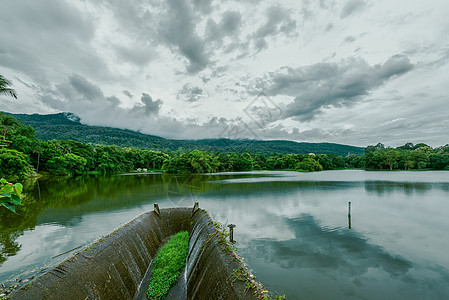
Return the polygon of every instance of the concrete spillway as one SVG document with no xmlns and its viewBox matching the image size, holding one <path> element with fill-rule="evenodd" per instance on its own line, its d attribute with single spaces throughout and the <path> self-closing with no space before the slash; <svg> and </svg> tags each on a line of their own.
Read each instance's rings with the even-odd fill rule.
<svg viewBox="0 0 449 300">
<path fill-rule="evenodd" d="M 189 208 L 174 208 L 145 213 L 71 257 L 10 295 L 11 299 L 140 299 L 145 297 L 145 293 L 151 274 L 151 264 L 159 248 L 174 234 L 180 231 L 188 231 L 190 236 L 189 249 L 185 270 L 175 287 L 170 290 L 168 299 L 261 299 L 260 288 L 236 276 L 236 270 L 242 270 L 242 264 L 233 251 L 225 250 L 222 237 L 206 211 Z"/>
</svg>

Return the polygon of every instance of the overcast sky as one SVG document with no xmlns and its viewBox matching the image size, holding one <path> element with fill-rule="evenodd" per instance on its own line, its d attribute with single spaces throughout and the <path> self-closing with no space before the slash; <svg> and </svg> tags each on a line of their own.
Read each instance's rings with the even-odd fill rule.
<svg viewBox="0 0 449 300">
<path fill-rule="evenodd" d="M 149 0 L 124 1 L 120 0 L 2 0 L 0 15 L 0 73 L 12 81 L 20 99 L 0 95 L 0 110 L 18 113 L 41 113 L 72 112 L 80 117 L 82 123 L 131 129 L 168 138 L 187 139 L 228 137 L 233 138 L 282 139 L 313 142 L 333 142 L 361 146 L 382 142 L 391 146 L 422 142 L 437 146 L 449 143 L 449 2 L 445 0 L 340 0 L 267 1 Z"/>
</svg>

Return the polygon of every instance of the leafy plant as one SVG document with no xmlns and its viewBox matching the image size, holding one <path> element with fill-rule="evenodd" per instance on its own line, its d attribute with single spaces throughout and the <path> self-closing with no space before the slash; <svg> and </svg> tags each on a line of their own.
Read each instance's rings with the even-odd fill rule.
<svg viewBox="0 0 449 300">
<path fill-rule="evenodd" d="M 22 184 L 18 183 L 13 184 L 8 182 L 6 179 L 2 178 L 1 180 L 0 178 L 0 197 L 1 205 L 2 205 L 11 211 L 15 213 L 16 213 L 15 209 L 15 205 L 20 205 L 21 203 L 22 192 L 23 188 Z"/>
<path fill-rule="evenodd" d="M 165 296 L 172 285 L 176 283 L 181 273 L 181 271 L 185 266 L 189 244 L 189 236 L 188 232 L 184 231 L 176 234 L 172 237 L 166 245 L 161 248 L 154 261 L 154 265 L 152 273 L 152 277 L 147 292 L 148 299 L 161 299 Z"/>
</svg>

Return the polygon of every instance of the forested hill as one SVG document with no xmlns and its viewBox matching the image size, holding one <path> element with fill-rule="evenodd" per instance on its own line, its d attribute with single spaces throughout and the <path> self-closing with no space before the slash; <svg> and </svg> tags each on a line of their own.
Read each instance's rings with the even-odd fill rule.
<svg viewBox="0 0 449 300">
<path fill-rule="evenodd" d="M 108 127 L 92 126 L 81 124 L 78 117 L 70 113 L 47 114 L 46 115 L 34 114 L 11 114 L 23 123 L 31 126 L 35 129 L 37 138 L 44 140 L 74 140 L 79 142 L 112 145 L 123 147 L 148 148 L 158 150 L 176 150 L 180 148 L 187 150 L 199 149 L 222 152 L 235 152 L 240 153 L 244 152 L 259 153 L 267 155 L 273 153 L 285 154 L 288 153 L 301 153 L 334 154 L 344 156 L 349 154 L 364 155 L 364 148 L 352 146 L 330 143 L 308 143 L 278 140 L 269 141 L 257 140 L 204 139 L 202 140 L 173 140 L 128 130 Z"/>
</svg>

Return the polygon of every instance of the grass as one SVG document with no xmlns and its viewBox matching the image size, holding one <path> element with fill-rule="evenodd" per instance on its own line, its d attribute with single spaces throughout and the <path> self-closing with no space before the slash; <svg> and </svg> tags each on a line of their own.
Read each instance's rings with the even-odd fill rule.
<svg viewBox="0 0 449 300">
<path fill-rule="evenodd" d="M 168 243 L 161 248 L 155 259 L 152 274 L 152 278 L 147 291 L 147 295 L 149 299 L 163 299 L 172 285 L 176 283 L 180 275 L 182 270 L 185 266 L 187 254 L 188 254 L 189 240 L 189 235 L 187 231 L 183 231 L 176 234 L 170 239 Z"/>
</svg>

